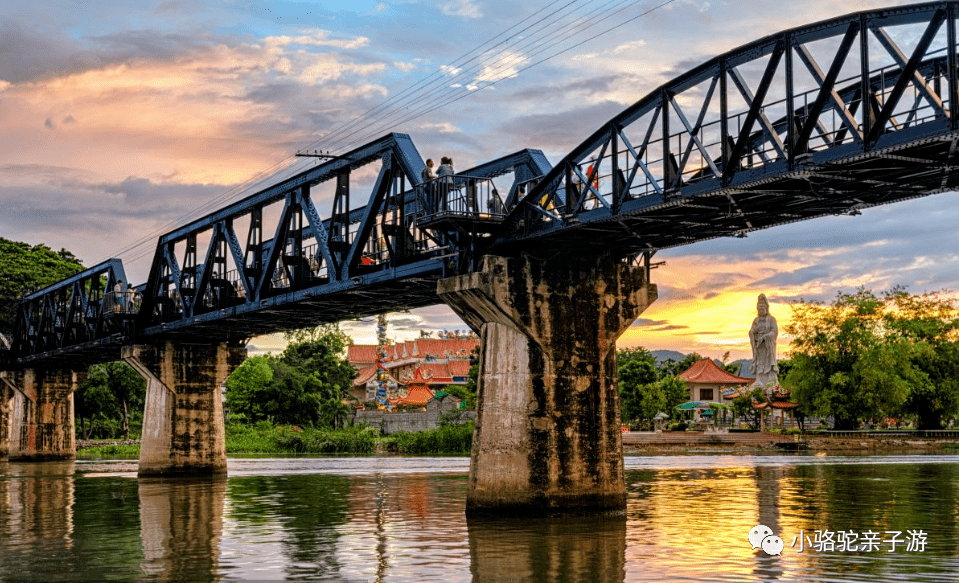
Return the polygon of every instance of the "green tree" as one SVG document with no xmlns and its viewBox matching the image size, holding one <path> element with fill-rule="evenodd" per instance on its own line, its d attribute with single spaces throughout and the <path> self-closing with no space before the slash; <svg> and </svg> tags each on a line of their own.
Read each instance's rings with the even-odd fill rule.
<svg viewBox="0 0 959 583">
<path fill-rule="evenodd" d="M 885 301 L 893 307 L 885 322 L 889 336 L 897 340 L 908 342 L 911 346 L 911 362 L 916 371 L 913 376 L 911 390 L 904 407 L 905 414 L 915 415 L 918 429 L 941 429 L 946 419 L 955 417 L 959 412 L 959 329 L 959 311 L 954 300 L 948 299 L 937 293 L 910 295 L 900 288 L 895 288 L 885 295 Z"/>
<path fill-rule="evenodd" d="M 660 387 L 654 385 L 658 378 L 655 357 L 646 349 L 640 347 L 633 349 L 622 350 L 617 353 L 618 386 L 621 400 L 622 418 L 629 421 L 635 420 L 651 421 L 655 414 L 665 408 L 666 400 L 665 395 Z"/>
<path fill-rule="evenodd" d="M 767 401 L 762 388 L 756 387 L 746 394 L 738 396 L 733 399 L 733 410 L 737 417 L 744 420 L 754 429 L 760 429 L 760 416 L 763 412 L 753 407 L 753 402 L 760 403 Z"/>
<path fill-rule="evenodd" d="M 471 365 L 469 370 L 467 379 L 466 390 L 474 396 L 474 400 L 478 389 L 478 380 L 480 364 L 480 346 L 478 345 L 471 351 L 470 358 Z"/>
<path fill-rule="evenodd" d="M 911 296 L 899 287 L 879 296 L 863 288 L 852 294 L 839 293 L 832 305 L 801 302 L 793 306 L 794 318 L 785 328 L 792 337 L 792 367 L 784 378 L 801 413 L 833 416 L 838 429 L 857 428 L 862 421 L 877 422 L 904 414 L 915 414 L 921 427 L 940 427 L 943 418 L 954 415 L 959 408 L 959 366 L 956 362 L 956 331 L 959 324 L 954 303 L 938 294 Z"/>
<path fill-rule="evenodd" d="M 32 292 L 62 280 L 84 269 L 80 261 L 70 252 L 64 249 L 57 252 L 42 244 L 31 246 L 25 243 L 13 241 L 0 237 L 0 333 L 11 335 L 14 325 L 16 305 L 24 294 Z"/>
<path fill-rule="evenodd" d="M 255 356 L 246 359 L 228 378 L 226 382 L 226 406 L 232 413 L 241 415 L 250 422 L 268 419 L 267 406 L 267 388 L 273 379 L 273 369 L 270 362 L 271 356 Z"/>
<path fill-rule="evenodd" d="M 78 384 L 74 397 L 75 416 L 79 418 L 81 435 L 88 440 L 94 430 L 99 430 L 99 437 L 119 437 L 111 430 L 115 426 L 125 439 L 130 439 L 130 420 L 141 418 L 145 399 L 146 383 L 135 370 L 122 360 L 89 367 L 86 378 Z"/>
<path fill-rule="evenodd" d="M 470 392 L 466 386 L 460 385 L 447 385 L 441 390 L 459 399 L 462 403 L 462 409 L 475 409 L 476 405 L 476 397 L 475 393 Z"/>
<path fill-rule="evenodd" d="M 665 398 L 665 403 L 666 411 L 671 417 L 676 415 L 676 411 L 675 407 L 689 400 L 689 390 L 687 382 L 680 379 L 674 376 L 668 376 L 659 380 L 655 383 L 662 391 Z"/>
<path fill-rule="evenodd" d="M 333 427 L 344 425 L 349 409 L 342 401 L 347 397 L 355 371 L 342 357 L 349 340 L 336 326 L 323 326 L 289 334 L 287 338 L 294 339 L 279 356 L 268 355 L 249 358 L 229 376 L 227 384 L 226 404 L 230 411 L 252 422 L 267 420 L 275 423 Z"/>
<path fill-rule="evenodd" d="M 691 367 L 697 361 L 702 359 L 702 356 L 694 352 L 685 356 L 682 360 L 678 361 L 671 359 L 667 359 L 658 364 L 658 369 L 660 378 L 664 378 L 670 376 L 677 376 Z"/>
</svg>

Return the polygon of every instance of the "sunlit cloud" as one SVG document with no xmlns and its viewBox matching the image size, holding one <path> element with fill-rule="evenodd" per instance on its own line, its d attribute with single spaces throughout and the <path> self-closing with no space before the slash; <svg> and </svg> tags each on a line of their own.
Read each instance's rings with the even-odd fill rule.
<svg viewBox="0 0 959 583">
<path fill-rule="evenodd" d="M 450 16 L 454 16 L 471 19 L 478 19 L 484 16 L 478 5 L 468 0 L 454 0 L 440 5 L 441 12 L 445 15 Z"/>
</svg>

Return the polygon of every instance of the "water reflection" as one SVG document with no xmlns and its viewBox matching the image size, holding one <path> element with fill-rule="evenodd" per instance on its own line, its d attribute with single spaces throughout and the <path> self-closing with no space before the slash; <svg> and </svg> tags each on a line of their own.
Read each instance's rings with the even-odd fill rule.
<svg viewBox="0 0 959 583">
<path fill-rule="evenodd" d="M 959 580 L 959 457 L 842 458 L 831 463 L 802 457 L 784 458 L 689 456 L 627 460 L 628 509 L 623 519 L 514 520 L 465 518 L 466 472 L 448 460 L 307 458 L 244 461 L 229 479 L 137 479 L 129 462 L 14 464 L 0 461 L 0 581 L 66 581 L 87 580 L 150 581 L 319 580 L 384 583 L 434 581 L 483 583 L 489 581 L 809 581 L 818 582 Z M 799 552 L 789 544 L 801 533 L 813 537 L 816 529 L 879 532 L 922 529 L 928 536 L 924 552 L 890 551 L 887 545 L 877 552 Z M 781 558 L 751 547 L 745 534 L 759 523 L 769 526 L 787 543 Z"/>
<path fill-rule="evenodd" d="M 0 533 L 20 532 L 19 545 L 25 549 L 41 548 L 51 552 L 72 547 L 74 529 L 73 506 L 75 494 L 74 481 L 75 466 L 73 461 L 60 462 L 32 463 L 14 463 L 2 462 L 0 477 Z"/>
<path fill-rule="evenodd" d="M 505 581 L 532 582 L 625 581 L 626 535 L 627 522 L 625 518 L 576 518 L 535 520 L 474 518 L 467 518 L 472 578 L 473 583 L 501 582 Z"/>
<path fill-rule="evenodd" d="M 144 478 L 137 481 L 140 512 L 140 535 L 143 557 L 141 573 L 153 581 L 205 581 L 217 579 L 219 568 L 219 549 L 223 526 L 223 511 L 227 485 L 225 477 L 207 477 L 194 479 Z"/>
</svg>

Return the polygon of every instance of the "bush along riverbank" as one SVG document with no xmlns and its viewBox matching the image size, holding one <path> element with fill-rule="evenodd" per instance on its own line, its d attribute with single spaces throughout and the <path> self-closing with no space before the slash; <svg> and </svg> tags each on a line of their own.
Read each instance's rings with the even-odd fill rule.
<svg viewBox="0 0 959 583">
<path fill-rule="evenodd" d="M 436 429 L 417 432 L 401 432 L 382 438 L 381 443 L 382 450 L 403 454 L 460 455 L 469 455 L 471 449 L 474 423 L 471 421 L 460 425 L 443 425 Z"/>
<path fill-rule="evenodd" d="M 330 429 L 304 428 L 286 425 L 274 425 L 268 422 L 260 422 L 252 425 L 228 424 L 226 428 L 226 450 L 228 454 L 359 454 L 392 453 L 411 455 L 469 455 L 472 443 L 473 422 L 460 425 L 445 425 L 436 429 L 418 432 L 404 432 L 383 437 L 374 427 L 358 426 L 334 430 Z M 135 441 L 121 442 L 109 442 L 85 441 L 78 443 L 78 457 L 82 459 L 136 459 L 139 455 L 139 443 Z"/>
<path fill-rule="evenodd" d="M 109 441 L 84 440 L 77 442 L 77 457 L 80 459 L 138 459 L 140 451 L 139 441 L 133 440 Z"/>
<path fill-rule="evenodd" d="M 226 449 L 228 454 L 253 453 L 307 453 L 314 454 L 337 453 L 370 454 L 375 452 L 379 431 L 370 427 L 360 426 L 338 429 L 301 428 L 296 426 L 282 425 L 275 426 L 267 422 L 259 422 L 253 425 L 245 425 L 231 424 L 226 427 Z"/>
</svg>

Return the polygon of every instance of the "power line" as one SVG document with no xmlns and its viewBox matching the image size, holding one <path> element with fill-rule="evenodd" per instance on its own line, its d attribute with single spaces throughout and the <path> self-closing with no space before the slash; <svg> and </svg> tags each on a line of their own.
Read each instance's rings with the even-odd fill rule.
<svg viewBox="0 0 959 583">
<path fill-rule="evenodd" d="M 154 241 L 157 237 L 183 223 L 198 217 L 206 210 L 214 208 L 224 202 L 239 199 L 257 185 L 268 179 L 274 179 L 276 169 L 294 158 L 288 157 L 257 173 L 252 178 L 178 217 L 138 241 L 117 252 L 116 256 L 123 255 Z M 506 35 L 535 16 L 540 15 L 543 11 L 537 11 L 516 24 L 443 66 L 453 67 L 467 63 L 476 58 L 476 55 L 464 62 L 462 61 L 499 37 Z M 521 34 L 545 19 L 560 12 L 580 0 L 569 0 L 566 4 L 530 25 L 517 32 Z M 385 105 L 399 97 L 395 96 L 370 110 L 382 109 Z M 353 119 L 353 125 L 364 120 L 365 113 Z M 543 8 L 547 9 L 565 0 L 554 0 Z M 139 259 L 151 251 L 152 247 L 145 253 L 137 254 L 133 260 Z M 442 72 L 442 68 L 425 79 L 427 80 Z M 304 149 L 313 148 L 319 141 L 314 141 Z M 506 38 L 492 47 L 500 46 L 510 38 Z M 348 139 L 357 133 L 353 132 L 343 139 Z M 305 168 L 310 163 L 303 163 L 299 168 Z M 409 88 L 414 88 L 424 81 L 420 81 Z M 409 93 L 408 89 L 402 93 Z"/>
<path fill-rule="evenodd" d="M 459 100 L 480 90 L 484 89 L 558 56 L 576 48 L 590 41 L 676 1 L 677 0 L 667 0 L 645 11 L 614 26 L 609 27 L 590 37 L 529 64 L 518 69 L 514 75 L 494 80 L 485 85 L 472 88 L 464 87 L 455 95 L 444 98 L 437 103 L 437 99 L 431 100 L 399 120 L 394 120 L 390 123 L 395 126 L 417 119 Z M 538 55 L 573 37 L 579 33 L 570 33 L 532 53 L 532 57 Z M 582 29 L 587 30 L 625 10 L 628 6 L 615 10 L 610 9 L 605 16 L 597 17 L 594 22 Z M 368 134 L 359 136 L 355 141 L 360 143 L 367 138 Z M 499 73 L 509 66 L 508 64 L 496 69 L 495 73 Z M 377 133 L 377 129 L 367 133 Z"/>
<path fill-rule="evenodd" d="M 581 0 L 572 0 L 484 51 L 487 56 L 467 69 L 462 68 L 480 58 L 478 51 L 542 12 L 537 12 L 460 56 L 428 76 L 374 107 L 333 129 L 324 137 L 310 143 L 305 149 L 311 149 L 335 135 L 333 143 L 343 144 L 339 148 L 324 145 L 323 150 L 340 150 L 364 143 L 390 125 L 394 127 L 421 117 L 545 62 L 638 19 L 676 1 L 667 0 L 637 15 L 566 48 L 530 63 L 503 77 L 498 77 L 504 70 L 508 73 L 517 60 L 515 48 L 526 49 L 546 37 L 554 39 L 531 52 L 523 55 L 524 59 L 537 56 L 577 36 L 627 9 L 634 2 L 611 0 L 595 9 L 588 15 L 562 25 L 556 23 L 576 13 L 577 7 L 568 14 L 560 13 Z M 291 168 L 298 172 L 309 166 L 310 162 L 295 164 L 293 155 L 288 157 L 259 172 L 250 179 L 179 217 L 136 243 L 121 250 L 117 255 L 131 253 L 171 229 L 195 218 L 208 209 L 217 208 L 223 201 L 240 198 L 257 185 L 268 181 L 276 183 L 276 175 L 282 172 L 289 174 Z M 450 83 L 471 77 L 478 70 L 492 78 L 485 84 L 468 83 L 464 86 L 443 88 L 441 94 L 419 104 L 411 111 L 397 110 L 379 119 L 375 117 L 390 109 L 411 101 L 437 84 L 443 82 Z M 136 254 L 130 259 L 135 261 L 153 252 L 153 246 Z M 555 0 L 543 8 L 551 7 L 564 0 Z M 361 128 L 348 131 L 362 122 L 367 122 Z M 494 70 L 484 73 L 486 67 L 499 67 Z M 444 73 L 444 69 L 456 71 L 452 75 Z M 492 55 L 488 53 L 497 48 L 501 49 Z M 398 114 L 404 116 L 398 121 L 394 119 Z M 523 37 L 522 33 L 532 31 L 529 36 Z M 587 6 L 594 0 L 588 0 L 583 6 Z M 555 24 L 558 30 L 549 31 Z"/>
</svg>

